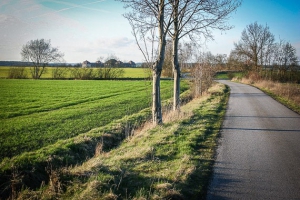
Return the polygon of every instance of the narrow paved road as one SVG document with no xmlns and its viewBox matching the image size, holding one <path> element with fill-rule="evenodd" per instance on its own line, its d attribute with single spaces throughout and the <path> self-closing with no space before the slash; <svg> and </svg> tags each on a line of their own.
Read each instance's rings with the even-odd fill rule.
<svg viewBox="0 0 300 200">
<path fill-rule="evenodd" d="M 221 133 L 221 137 L 214 169 L 213 177 L 208 192 L 207 199 L 216 199 L 220 200 L 235 199 L 273 199 L 300 199 L 300 115 L 297 114 L 271 98 L 259 90 L 253 87 L 228 81 L 219 81 L 230 86 L 231 90 L 228 108 Z"/>
</svg>

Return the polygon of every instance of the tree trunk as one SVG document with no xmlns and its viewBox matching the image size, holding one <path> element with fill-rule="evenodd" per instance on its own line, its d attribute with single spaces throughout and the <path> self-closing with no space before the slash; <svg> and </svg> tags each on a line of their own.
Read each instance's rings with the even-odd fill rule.
<svg viewBox="0 0 300 200">
<path fill-rule="evenodd" d="M 159 56 L 157 60 L 154 64 L 152 69 L 153 77 L 153 90 L 152 95 L 153 93 L 152 110 L 152 114 L 153 124 L 156 125 L 161 124 L 163 123 L 162 118 L 161 100 L 160 89 L 160 81 L 163 63 L 164 62 L 165 48 L 166 44 L 165 35 L 160 42 L 159 49 Z"/>
<path fill-rule="evenodd" d="M 159 6 L 159 40 L 160 38 L 159 45 L 159 54 L 157 59 L 152 68 L 153 78 L 153 87 L 152 96 L 153 94 L 152 103 L 152 120 L 154 125 L 162 124 L 163 123 L 162 118 L 161 99 L 160 92 L 160 80 L 165 53 L 166 41 L 166 33 L 164 30 L 164 0 L 161 0 Z"/>
<path fill-rule="evenodd" d="M 179 32 L 179 25 L 178 18 L 179 0 L 175 0 L 173 5 L 174 19 L 174 26 L 173 43 L 173 63 L 172 61 L 173 67 L 174 84 L 173 105 L 173 110 L 179 110 L 180 108 L 180 66 L 178 60 L 178 52 Z"/>
<path fill-rule="evenodd" d="M 38 79 L 39 69 L 36 65 L 34 68 L 34 79 Z"/>
<path fill-rule="evenodd" d="M 174 36 L 176 37 L 173 41 L 173 65 L 174 83 L 174 89 L 173 110 L 179 110 L 180 108 L 180 74 L 181 74 L 180 70 L 180 66 L 178 60 L 178 37 Z"/>
<path fill-rule="evenodd" d="M 161 71 L 159 72 L 160 71 L 156 68 L 158 70 L 153 70 L 153 94 L 152 111 L 152 120 L 154 125 L 162 124 L 162 112 L 161 105 L 160 88 L 160 83 Z"/>
</svg>

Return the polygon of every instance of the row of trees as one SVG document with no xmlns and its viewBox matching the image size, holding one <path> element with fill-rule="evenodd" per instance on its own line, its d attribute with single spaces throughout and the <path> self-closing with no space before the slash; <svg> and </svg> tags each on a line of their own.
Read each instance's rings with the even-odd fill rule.
<svg viewBox="0 0 300 200">
<path fill-rule="evenodd" d="M 152 119 L 154 124 L 161 124 L 162 120 L 160 90 L 160 79 L 165 59 L 167 40 L 168 36 L 172 42 L 172 63 L 174 82 L 174 94 L 173 109 L 178 111 L 180 103 L 179 95 L 180 89 L 180 81 L 181 71 L 178 58 L 178 52 L 179 40 L 186 38 L 196 43 L 202 38 L 208 39 L 213 37 L 211 31 L 215 29 L 222 30 L 227 30 L 233 28 L 226 23 L 230 14 L 241 4 L 241 0 L 119 0 L 125 3 L 125 7 L 130 8 L 131 12 L 124 15 L 128 20 L 131 26 L 139 48 L 142 52 L 146 61 L 151 65 L 153 81 Z"/>
<path fill-rule="evenodd" d="M 61 66 L 46 68 L 43 69 L 43 73 L 46 73 L 49 69 L 51 72 L 51 78 L 54 79 L 75 79 L 84 80 L 105 79 L 112 79 L 121 78 L 123 77 L 125 72 L 123 68 L 108 67 L 98 68 L 82 68 L 80 64 L 80 67 L 70 66 L 72 67 Z M 26 67 L 10 67 L 9 69 L 7 78 L 12 79 L 27 79 L 29 76 L 28 71 Z M 30 71 L 29 71 L 33 79 L 35 76 L 35 67 L 29 67 Z"/>
<path fill-rule="evenodd" d="M 298 66 L 298 60 L 295 47 L 293 47 L 290 43 L 285 41 L 281 39 L 277 42 L 276 42 L 274 34 L 271 33 L 269 28 L 267 25 L 263 26 L 256 22 L 249 25 L 243 30 L 240 41 L 234 44 L 234 49 L 231 53 L 228 59 L 228 65 L 235 68 L 240 67 L 245 70 L 253 70 L 257 72 L 264 70 L 265 78 L 275 79 L 282 81 L 292 81 L 293 74 L 297 74 Z"/>
<path fill-rule="evenodd" d="M 60 66 L 56 67 L 46 68 L 42 72 L 45 73 L 49 70 L 51 70 L 51 78 L 54 79 L 77 79 L 84 80 L 105 79 L 112 79 L 121 78 L 123 77 L 125 72 L 124 69 L 120 68 L 104 67 L 106 68 L 91 68 L 71 67 Z M 28 70 L 27 71 L 25 67 L 10 67 L 9 69 L 7 78 L 12 79 L 26 79 L 29 77 Z M 31 77 L 35 76 L 34 75 L 34 67 L 31 67 L 30 70 Z"/>
</svg>

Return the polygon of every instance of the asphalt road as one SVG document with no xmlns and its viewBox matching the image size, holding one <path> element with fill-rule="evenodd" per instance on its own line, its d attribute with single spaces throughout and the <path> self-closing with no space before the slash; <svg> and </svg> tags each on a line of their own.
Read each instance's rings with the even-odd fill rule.
<svg viewBox="0 0 300 200">
<path fill-rule="evenodd" d="M 208 192 L 207 199 L 216 199 L 220 200 L 233 199 L 273 199 L 300 199 L 300 115 L 292 111 L 257 89 L 253 87 L 228 81 L 219 81 L 230 86 L 231 90 L 228 107 L 223 125 L 215 162 L 213 176 Z"/>
</svg>

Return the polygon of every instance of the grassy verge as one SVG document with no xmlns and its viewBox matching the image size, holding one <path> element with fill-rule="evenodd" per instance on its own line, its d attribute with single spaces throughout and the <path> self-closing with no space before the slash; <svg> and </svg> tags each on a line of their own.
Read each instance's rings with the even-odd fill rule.
<svg viewBox="0 0 300 200">
<path fill-rule="evenodd" d="M 211 173 L 214 157 L 214 151 L 216 147 L 218 134 L 226 108 L 226 104 L 228 99 L 228 87 L 218 84 L 209 90 L 210 94 L 199 99 L 194 100 L 182 107 L 180 113 L 170 113 L 164 116 L 165 124 L 154 128 L 148 128 L 138 131 L 132 136 L 123 141 L 118 147 L 106 152 L 101 143 L 96 147 L 96 153 L 94 157 L 79 165 L 63 169 L 53 170 L 49 170 L 49 184 L 36 191 L 32 191 L 28 189 L 23 190 L 19 195 L 19 199 L 28 199 L 34 197 L 38 199 L 58 198 L 63 199 L 200 199 L 205 197 L 206 189 Z"/>
</svg>

